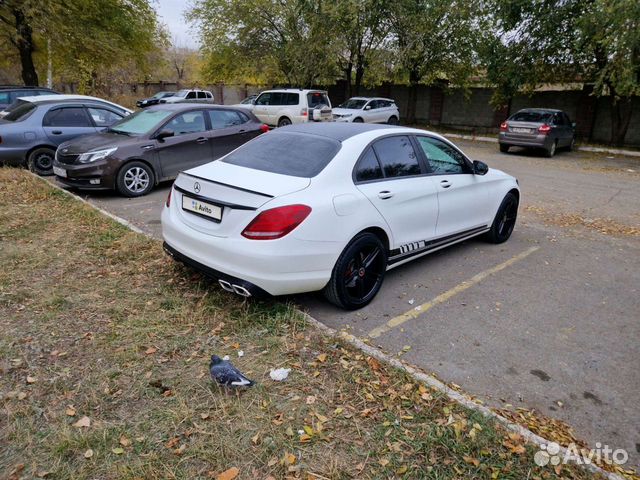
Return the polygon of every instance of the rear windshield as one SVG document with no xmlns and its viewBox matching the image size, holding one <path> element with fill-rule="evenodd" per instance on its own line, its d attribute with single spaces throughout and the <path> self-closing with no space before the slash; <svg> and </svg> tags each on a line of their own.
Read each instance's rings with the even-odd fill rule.
<svg viewBox="0 0 640 480">
<path fill-rule="evenodd" d="M 331 105 L 327 96 L 324 92 L 311 92 L 307 94 L 308 104 L 308 108 L 315 108 L 324 105 L 329 106 Z"/>
<path fill-rule="evenodd" d="M 174 113 L 172 110 L 142 110 L 131 115 L 112 125 L 108 130 L 117 133 L 122 133 L 130 135 L 141 135 L 149 132 L 161 122 Z"/>
<path fill-rule="evenodd" d="M 526 111 L 518 112 L 511 117 L 510 120 L 515 121 L 531 122 L 538 123 L 543 123 L 548 122 L 552 119 L 552 114 L 547 112 Z"/>
<path fill-rule="evenodd" d="M 312 178 L 322 171 L 329 163 L 340 149 L 342 145 L 337 141 L 326 137 L 290 132 L 271 132 L 260 136 L 237 149 L 222 160 L 223 162 L 249 168 L 273 173 L 306 178 Z"/>
<path fill-rule="evenodd" d="M 17 122 L 22 121 L 29 117 L 37 107 L 34 103 L 22 101 L 17 101 L 8 109 L 9 113 L 3 117 L 4 120 L 13 122 Z"/>
</svg>

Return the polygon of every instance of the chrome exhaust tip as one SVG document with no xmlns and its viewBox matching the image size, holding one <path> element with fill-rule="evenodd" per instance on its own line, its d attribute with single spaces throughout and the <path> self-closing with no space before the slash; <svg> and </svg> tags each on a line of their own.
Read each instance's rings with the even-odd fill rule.
<svg viewBox="0 0 640 480">
<path fill-rule="evenodd" d="M 220 286 L 225 290 L 229 292 L 234 292 L 234 288 L 229 282 L 221 279 L 218 281 Z"/>
<path fill-rule="evenodd" d="M 244 287 L 237 285 L 232 285 L 233 291 L 237 294 L 244 297 L 250 297 L 251 293 Z"/>
</svg>

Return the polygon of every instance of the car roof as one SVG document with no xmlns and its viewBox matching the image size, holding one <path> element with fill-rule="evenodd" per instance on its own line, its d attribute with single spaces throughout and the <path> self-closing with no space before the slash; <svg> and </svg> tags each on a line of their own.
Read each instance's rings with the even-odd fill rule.
<svg viewBox="0 0 640 480">
<path fill-rule="evenodd" d="M 358 96 L 354 96 L 356 97 L 351 97 L 347 100 L 363 100 L 367 101 L 374 100 L 381 100 L 390 101 L 395 103 L 396 102 L 392 99 L 384 97 L 370 97 Z"/>
<path fill-rule="evenodd" d="M 314 122 L 292 125 L 274 130 L 276 133 L 280 131 L 287 132 L 293 132 L 310 134 L 324 136 L 342 142 L 357 135 L 368 132 L 378 130 L 384 130 L 397 129 L 405 132 L 407 129 L 403 127 L 380 124 L 354 123 Z"/>
<path fill-rule="evenodd" d="M 145 111 L 164 110 L 170 110 L 175 111 L 195 109 L 203 109 L 201 108 L 210 109 L 235 110 L 241 109 L 244 113 L 246 110 L 241 107 L 230 105 L 220 105 L 207 103 L 187 102 L 183 103 L 164 103 L 156 105 L 151 106 L 144 109 Z"/>
<path fill-rule="evenodd" d="M 70 101 L 79 101 L 88 102 L 92 101 L 110 105 L 119 109 L 124 109 L 125 111 L 132 112 L 132 110 L 104 99 L 96 97 L 82 95 L 68 94 L 53 94 L 51 95 L 29 96 L 19 97 L 19 100 L 27 101 L 27 102 L 39 104 L 46 103 L 64 103 Z"/>
<path fill-rule="evenodd" d="M 563 111 L 558 109 L 544 108 L 524 108 L 515 113 L 524 112 L 531 112 L 550 113 L 556 113 L 561 112 Z"/>
<path fill-rule="evenodd" d="M 33 86 L 8 85 L 0 85 L 0 90 L 44 90 L 49 91 L 53 93 L 55 93 L 55 91 L 47 87 Z"/>
<path fill-rule="evenodd" d="M 297 92 L 301 93 L 318 92 L 327 93 L 327 91 L 326 90 L 318 89 L 311 89 L 291 88 L 277 88 L 273 89 L 265 90 L 259 93 L 276 92 Z"/>
</svg>

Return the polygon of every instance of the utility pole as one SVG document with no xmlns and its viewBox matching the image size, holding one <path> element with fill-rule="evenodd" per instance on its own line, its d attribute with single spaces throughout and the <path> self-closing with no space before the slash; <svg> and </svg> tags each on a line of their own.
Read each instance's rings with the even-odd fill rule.
<svg viewBox="0 0 640 480">
<path fill-rule="evenodd" d="M 51 45 L 51 41 L 49 37 L 47 40 L 47 54 L 48 58 L 47 75 L 47 87 L 51 89 L 53 87 L 52 74 L 52 64 Z"/>
</svg>

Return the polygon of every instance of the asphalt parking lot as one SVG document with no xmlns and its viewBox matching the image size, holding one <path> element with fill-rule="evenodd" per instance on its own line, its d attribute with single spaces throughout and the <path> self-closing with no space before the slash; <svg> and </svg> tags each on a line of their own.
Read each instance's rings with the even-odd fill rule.
<svg viewBox="0 0 640 480">
<path fill-rule="evenodd" d="M 631 466 L 640 467 L 640 414 L 637 398 L 640 385 L 640 237 L 631 230 L 640 228 L 640 159 L 562 151 L 552 160 L 530 153 L 499 154 L 496 144 L 456 141 L 471 158 L 482 160 L 519 178 L 523 193 L 519 222 L 510 241 L 498 246 L 471 240 L 390 271 L 379 295 L 368 307 L 356 312 L 340 311 L 313 294 L 292 298 L 315 318 L 336 329 L 347 329 L 448 382 L 452 382 L 491 405 L 532 408 L 568 423 L 593 446 L 597 442 L 628 451 Z M 96 205 L 126 219 L 156 237 L 160 237 L 159 215 L 169 187 L 166 183 L 146 197 L 125 200 L 112 193 L 80 194 Z"/>
</svg>

